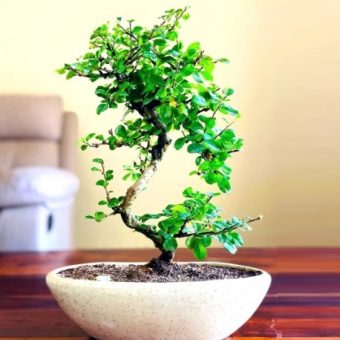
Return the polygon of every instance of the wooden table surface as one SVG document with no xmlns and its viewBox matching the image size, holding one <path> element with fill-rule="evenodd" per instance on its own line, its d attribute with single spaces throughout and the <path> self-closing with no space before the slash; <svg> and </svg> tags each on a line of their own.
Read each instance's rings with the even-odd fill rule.
<svg viewBox="0 0 340 340">
<path fill-rule="evenodd" d="M 234 257 L 221 249 L 210 249 L 209 260 L 229 262 L 252 265 L 266 270 L 272 274 L 273 281 L 270 290 L 261 306 L 250 320 L 232 336 L 232 339 L 262 339 L 275 338 L 298 339 L 340 339 L 340 248 L 270 248 L 262 249 L 243 248 Z M 10 338 L 19 339 L 31 338 L 36 339 L 89 339 L 59 308 L 46 287 L 44 276 L 47 272 L 58 267 L 70 264 L 100 261 L 143 261 L 149 259 L 156 254 L 153 250 L 111 250 L 109 251 L 88 251 L 29 253 L 0 253 L 0 339 Z M 191 254 L 185 250 L 179 250 L 175 259 L 181 261 L 192 260 Z"/>
</svg>

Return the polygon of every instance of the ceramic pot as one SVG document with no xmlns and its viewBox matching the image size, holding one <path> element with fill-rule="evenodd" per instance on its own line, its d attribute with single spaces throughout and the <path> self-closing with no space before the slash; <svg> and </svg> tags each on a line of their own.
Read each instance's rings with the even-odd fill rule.
<svg viewBox="0 0 340 340">
<path fill-rule="evenodd" d="M 159 283 L 94 281 L 64 278 L 57 274 L 66 269 L 80 266 L 85 264 L 64 267 L 51 271 L 46 278 L 47 284 L 53 295 L 64 312 L 87 333 L 96 339 L 181 340 L 219 340 L 230 335 L 246 322 L 258 308 L 270 286 L 271 278 L 267 272 L 254 268 L 223 263 L 207 262 L 199 263 L 220 266 L 231 266 L 240 268 L 260 270 L 261 274 L 245 278 L 188 282 Z M 124 266 L 131 263 L 105 263 Z"/>
</svg>

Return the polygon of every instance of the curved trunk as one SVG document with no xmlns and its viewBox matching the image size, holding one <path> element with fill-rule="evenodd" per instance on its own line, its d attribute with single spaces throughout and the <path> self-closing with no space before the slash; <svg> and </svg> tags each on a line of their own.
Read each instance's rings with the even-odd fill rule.
<svg viewBox="0 0 340 340">
<path fill-rule="evenodd" d="M 160 121 L 156 112 L 153 109 L 143 108 L 138 110 L 141 115 L 147 118 L 152 125 L 161 132 L 158 136 L 157 143 L 151 148 L 150 152 L 152 157 L 150 162 L 141 175 L 141 176 L 133 185 L 128 188 L 123 202 L 120 208 L 120 214 L 122 219 L 126 226 L 136 231 L 141 233 L 151 240 L 152 240 L 155 246 L 162 252 L 161 256 L 169 262 L 170 262 L 173 256 L 169 257 L 169 255 L 163 255 L 168 253 L 163 247 L 163 238 L 154 231 L 151 226 L 142 226 L 138 219 L 131 211 L 132 203 L 137 197 L 139 193 L 146 189 L 149 182 L 157 170 L 158 163 L 160 162 L 167 148 L 171 142 L 168 138 L 165 125 Z"/>
</svg>

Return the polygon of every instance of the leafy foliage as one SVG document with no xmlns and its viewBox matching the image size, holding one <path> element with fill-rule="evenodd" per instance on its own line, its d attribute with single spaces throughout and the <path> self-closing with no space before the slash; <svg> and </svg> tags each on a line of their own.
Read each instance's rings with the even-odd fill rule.
<svg viewBox="0 0 340 340">
<path fill-rule="evenodd" d="M 230 179 L 231 169 L 226 163 L 233 154 L 242 148 L 243 141 L 236 136 L 231 126 L 234 120 L 239 117 L 238 111 L 230 105 L 230 97 L 235 91 L 230 88 L 221 88 L 213 82 L 216 63 L 229 63 L 226 58 L 215 59 L 204 53 L 198 41 L 185 46 L 179 38 L 180 21 L 190 18 L 186 9 L 170 9 L 161 18 L 161 22 L 150 29 L 134 24 L 134 20 L 128 20 L 125 25 L 119 17 L 113 26 L 105 24 L 97 28 L 90 37 L 90 50 L 72 64 L 66 64 L 58 72 L 66 75 L 66 80 L 77 76 L 87 78 L 92 82 L 100 82 L 94 93 L 101 99 L 95 112 L 99 115 L 108 110 L 124 105 L 126 109 L 122 122 L 114 130 L 110 129 L 107 136 L 91 133 L 82 139 L 81 150 L 91 147 L 107 146 L 112 150 L 122 147 L 135 148 L 138 152 L 138 160 L 131 165 L 124 166 L 125 172 L 123 179 L 135 181 L 125 196 L 114 197 L 108 187 L 113 178 L 113 171 L 105 169 L 103 160 L 94 158 L 92 171 L 100 173 L 101 177 L 96 183 L 105 190 L 106 199 L 99 202 L 99 206 L 106 206 L 111 209 L 111 214 L 98 211 L 87 217 L 100 222 L 109 215 L 120 214 L 127 226 L 149 237 L 162 252 L 174 252 L 178 246 L 177 238 L 186 238 L 186 246 L 191 249 L 198 259 L 204 259 L 213 239 L 219 240 L 229 252 L 234 253 L 237 247 L 244 245 L 238 230 L 249 229 L 248 223 L 256 219 L 247 218 L 243 220 L 234 217 L 230 220 L 224 220 L 220 215 L 220 210 L 210 202 L 215 195 L 230 192 Z M 161 213 L 138 216 L 133 215 L 130 210 L 131 202 L 146 182 L 146 174 L 153 171 L 170 143 L 167 134 L 176 129 L 183 135 L 173 143 L 175 150 L 185 149 L 189 153 L 196 155 L 195 168 L 190 174 L 198 176 L 208 184 L 213 186 L 219 193 L 201 193 L 189 187 L 183 191 L 184 201 L 178 204 L 170 204 Z M 222 116 L 225 126 L 218 127 L 218 116 Z"/>
</svg>

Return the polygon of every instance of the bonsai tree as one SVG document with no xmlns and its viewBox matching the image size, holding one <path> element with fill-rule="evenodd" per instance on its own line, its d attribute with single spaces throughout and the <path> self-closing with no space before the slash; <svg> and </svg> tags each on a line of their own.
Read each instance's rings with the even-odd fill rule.
<svg viewBox="0 0 340 340">
<path fill-rule="evenodd" d="M 114 178 L 114 171 L 107 168 L 102 158 L 94 158 L 92 170 L 102 176 L 95 184 L 103 188 L 106 197 L 97 204 L 107 207 L 107 212 L 99 211 L 86 217 L 99 222 L 111 215 L 120 215 L 126 226 L 150 239 L 161 252 L 159 259 L 166 262 L 171 262 L 178 244 L 177 239 L 184 238 L 187 247 L 192 250 L 196 258 L 203 259 L 207 257 L 207 249 L 215 238 L 231 253 L 235 253 L 238 247 L 243 245 L 243 240 L 238 231 L 250 229 L 249 224 L 261 217 L 240 219 L 236 217 L 226 220 L 221 217 L 220 209 L 211 202 L 215 196 L 229 192 L 231 168 L 227 165 L 228 159 L 242 148 L 243 140 L 236 136 L 231 126 L 239 116 L 238 111 L 229 104 L 230 98 L 234 91 L 232 88 L 222 88 L 214 83 L 214 71 L 216 63 L 229 63 L 226 58 L 215 59 L 205 53 L 198 41 L 185 46 L 179 38 L 178 32 L 181 20 L 186 20 L 190 17 L 186 8 L 167 10 L 158 24 L 149 29 L 134 24 L 134 20 L 129 20 L 124 24 L 121 18 L 117 18 L 115 25 L 104 24 L 96 29 L 90 37 L 90 50 L 71 64 L 66 64 L 58 72 L 66 75 L 66 80 L 78 76 L 99 83 L 94 92 L 101 99 L 96 111 L 98 115 L 108 110 L 122 106 L 126 108 L 121 124 L 109 130 L 107 135 L 91 133 L 81 140 L 81 149 L 107 147 L 113 151 L 124 147 L 136 150 L 139 158 L 130 165 L 124 167 L 126 173 L 122 179 L 134 182 L 127 189 L 125 196 L 115 196 L 110 186 Z M 167 205 L 160 213 L 148 213 L 138 216 L 133 213 L 132 206 L 135 199 L 147 186 L 171 143 L 176 150 L 184 149 L 191 154 L 195 154 L 195 169 L 189 174 L 197 176 L 213 187 L 212 191 L 206 193 L 195 190 L 191 187 L 183 188 L 184 201 Z M 173 141 L 169 135 L 176 129 L 182 136 Z"/>
</svg>

